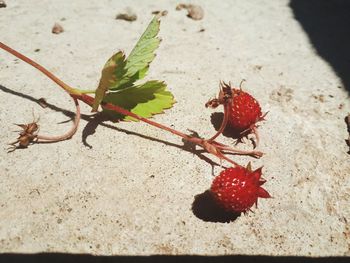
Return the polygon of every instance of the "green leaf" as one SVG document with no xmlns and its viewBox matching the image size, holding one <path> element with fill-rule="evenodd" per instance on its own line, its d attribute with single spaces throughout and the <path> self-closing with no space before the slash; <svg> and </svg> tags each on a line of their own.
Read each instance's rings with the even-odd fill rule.
<svg viewBox="0 0 350 263">
<path fill-rule="evenodd" d="M 112 56 L 106 63 L 102 71 L 102 75 L 98 87 L 95 92 L 95 98 L 94 103 L 92 107 L 92 111 L 97 111 L 98 107 L 102 101 L 107 91 L 113 87 L 118 85 L 123 76 L 126 72 L 125 66 L 126 66 L 125 56 L 123 52 L 120 51 Z"/>
<path fill-rule="evenodd" d="M 134 113 L 144 118 L 148 118 L 155 114 L 162 113 L 164 109 L 168 109 L 175 103 L 173 95 L 168 91 L 166 89 L 166 83 L 155 80 L 152 80 L 140 85 L 134 86 L 121 90 L 117 92 L 113 92 L 109 93 L 105 96 L 104 101 L 112 104 L 117 105 Z M 113 111 L 111 111 L 104 109 L 107 113 L 111 113 L 114 118 L 137 121 L 137 120 L 128 116 L 118 115 Z"/>
<path fill-rule="evenodd" d="M 162 113 L 164 109 L 170 108 L 175 102 L 172 94 L 166 90 L 166 83 L 154 80 L 143 84 L 135 85 L 135 82 L 145 77 L 148 71 L 149 66 L 155 57 L 155 50 L 158 48 L 160 41 L 157 37 L 160 24 L 159 17 L 155 16 L 150 23 L 131 52 L 126 60 L 123 52 L 119 52 L 110 58 L 104 67 L 99 85 L 95 93 L 95 100 L 93 106 L 93 111 L 97 110 L 102 101 L 114 104 L 126 109 L 142 117 L 147 118 L 151 117 L 153 114 Z M 113 111 L 102 109 L 106 112 L 112 114 L 112 117 L 127 120 L 136 120 L 136 119 L 118 114 Z"/>
<path fill-rule="evenodd" d="M 159 31 L 160 25 L 159 17 L 155 16 L 152 20 L 127 58 L 125 67 L 126 73 L 118 84 L 110 88 L 112 90 L 117 90 L 126 88 L 131 86 L 136 81 L 141 79 L 145 77 L 148 71 L 149 65 L 155 57 L 155 51 L 158 47 L 160 43 L 160 39 L 156 37 Z"/>
</svg>

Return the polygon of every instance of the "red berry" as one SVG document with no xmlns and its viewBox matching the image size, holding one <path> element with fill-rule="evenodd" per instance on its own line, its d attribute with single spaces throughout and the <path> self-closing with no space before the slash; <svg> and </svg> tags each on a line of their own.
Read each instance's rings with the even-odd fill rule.
<svg viewBox="0 0 350 263">
<path fill-rule="evenodd" d="M 253 127 L 255 123 L 262 119 L 262 114 L 260 106 L 256 99 L 249 94 L 245 92 L 240 89 L 232 89 L 232 106 L 229 112 L 228 121 L 230 125 L 235 131 L 242 132 Z"/>
<path fill-rule="evenodd" d="M 270 194 L 260 186 L 267 181 L 261 179 L 261 173 L 262 167 L 252 172 L 249 164 L 247 168 L 241 167 L 228 168 L 221 172 L 214 180 L 211 187 L 211 192 L 218 205 L 225 209 L 226 211 L 235 212 L 246 212 L 255 204 L 257 205 L 258 198 L 271 198 Z"/>
</svg>

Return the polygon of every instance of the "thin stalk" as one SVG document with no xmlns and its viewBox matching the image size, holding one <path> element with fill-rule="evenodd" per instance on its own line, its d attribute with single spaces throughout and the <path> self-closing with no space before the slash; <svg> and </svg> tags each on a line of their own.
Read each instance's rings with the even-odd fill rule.
<svg viewBox="0 0 350 263">
<path fill-rule="evenodd" d="M 65 83 L 45 68 L 39 64 L 22 54 L 14 50 L 8 46 L 1 42 L 0 43 L 0 48 L 1 48 L 15 56 L 20 59 L 29 64 L 43 73 L 67 92 L 70 94 L 81 94 L 77 90 L 71 87 Z"/>
<path fill-rule="evenodd" d="M 37 134 L 37 139 L 42 141 L 49 142 L 56 142 L 66 140 L 72 137 L 76 132 L 79 125 L 81 115 L 80 112 L 80 108 L 78 100 L 75 98 L 73 98 L 76 108 L 76 112 L 74 122 L 72 127 L 69 131 L 62 135 L 56 136 L 49 136 Z"/>
<path fill-rule="evenodd" d="M 221 133 L 222 135 L 222 133 L 226 127 L 228 120 L 229 113 L 228 115 L 229 108 L 231 103 L 227 103 L 225 104 L 224 105 L 224 116 L 223 120 L 219 129 L 215 135 L 208 139 L 208 141 L 214 141 Z"/>
<path fill-rule="evenodd" d="M 74 89 L 77 91 L 81 94 L 93 94 L 97 91 L 95 90 L 88 90 Z"/>
</svg>

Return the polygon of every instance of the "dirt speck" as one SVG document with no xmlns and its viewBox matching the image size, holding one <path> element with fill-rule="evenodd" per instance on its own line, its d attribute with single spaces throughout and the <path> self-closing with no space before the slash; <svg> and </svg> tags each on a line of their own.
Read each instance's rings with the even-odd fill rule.
<svg viewBox="0 0 350 263">
<path fill-rule="evenodd" d="M 173 254 L 175 253 L 176 255 L 177 250 L 176 248 L 169 244 L 160 244 L 155 246 L 158 251 L 163 254 Z"/>
<path fill-rule="evenodd" d="M 292 100 L 293 96 L 293 90 L 284 86 L 279 86 L 281 87 L 273 91 L 270 95 L 270 99 L 271 99 L 280 103 L 283 102 L 288 102 Z"/>
<path fill-rule="evenodd" d="M 312 95 L 312 97 L 322 103 L 325 102 L 325 96 L 322 94 L 318 95 Z"/>
<path fill-rule="evenodd" d="M 130 9 L 132 8 L 127 8 L 125 12 L 124 13 L 120 13 L 116 15 L 116 20 L 123 20 L 127 21 L 132 22 L 136 20 L 137 20 L 137 15 Z"/>
<path fill-rule="evenodd" d="M 165 16 L 169 13 L 168 12 L 167 10 L 159 11 L 161 10 L 156 10 L 151 13 L 154 15 Z"/>
<path fill-rule="evenodd" d="M 188 13 L 187 16 L 192 19 L 195 20 L 199 20 L 203 19 L 204 15 L 204 11 L 201 6 L 197 5 L 187 4 L 179 4 L 178 6 L 177 4 L 176 10 L 179 10 L 186 9 Z"/>
<path fill-rule="evenodd" d="M 226 235 L 219 241 L 219 243 L 220 245 L 225 248 L 231 248 L 232 246 L 232 242 L 230 238 Z"/>
<path fill-rule="evenodd" d="M 29 194 L 31 195 L 34 194 L 40 195 L 40 191 L 37 189 L 32 189 Z"/>
</svg>

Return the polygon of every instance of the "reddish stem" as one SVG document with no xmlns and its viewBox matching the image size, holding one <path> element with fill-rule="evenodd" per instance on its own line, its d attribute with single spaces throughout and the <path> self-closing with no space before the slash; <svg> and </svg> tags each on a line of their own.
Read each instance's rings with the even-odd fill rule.
<svg viewBox="0 0 350 263">
<path fill-rule="evenodd" d="M 189 141 L 202 147 L 208 152 L 216 156 L 221 159 L 224 159 L 234 165 L 239 165 L 228 158 L 221 152 L 221 148 L 225 147 L 225 151 L 230 149 L 228 146 L 220 144 L 220 148 L 214 140 L 222 131 L 210 139 L 210 141 L 195 137 L 187 135 L 183 133 L 148 119 L 142 117 L 116 105 L 108 103 L 102 103 L 102 107 L 110 110 L 115 111 L 121 114 L 126 115 L 147 123 L 158 128 L 165 130 L 183 138 L 184 139 Z M 73 97 L 75 101 L 80 100 L 91 106 L 92 106 L 94 102 L 94 98 L 88 95 L 82 93 L 66 84 L 46 69 L 40 65 L 24 55 L 16 51 L 4 44 L 0 42 L 0 48 L 1 48 L 36 68 L 57 84 Z M 75 134 L 77 121 L 76 120 L 72 130 L 68 132 L 68 136 L 72 136 L 71 131 Z M 67 138 L 66 135 L 60 136 L 53 139 L 62 139 L 63 137 Z M 80 114 L 78 107 L 77 109 L 77 113 Z"/>
<path fill-rule="evenodd" d="M 61 80 L 46 69 L 42 66 L 29 58 L 6 45 L 1 42 L 0 43 L 0 48 L 1 48 L 8 52 L 27 63 L 31 65 L 40 71 L 44 74 L 61 87 L 70 94 L 75 93 L 73 89 L 68 85 Z"/>
<path fill-rule="evenodd" d="M 224 117 L 220 127 L 216 134 L 209 139 L 207 140 L 210 141 L 214 141 L 219 135 L 223 133 L 223 132 L 226 127 L 228 120 L 229 113 L 228 115 L 229 107 L 230 107 L 229 103 L 225 103 L 227 104 L 224 104 Z"/>
<path fill-rule="evenodd" d="M 79 103 L 77 99 L 73 97 L 74 102 L 76 107 L 76 112 L 73 126 L 72 127 L 69 131 L 62 135 L 56 136 L 50 136 L 42 135 L 38 134 L 37 137 L 38 140 L 49 142 L 56 142 L 66 140 L 70 138 L 74 135 L 77 130 L 80 120 L 80 116 L 81 116 L 80 112 L 80 108 Z"/>
</svg>

